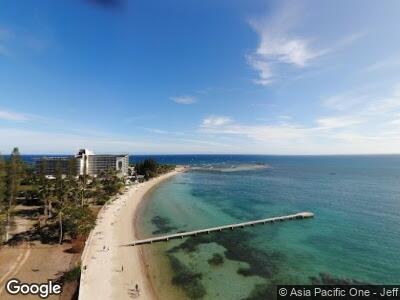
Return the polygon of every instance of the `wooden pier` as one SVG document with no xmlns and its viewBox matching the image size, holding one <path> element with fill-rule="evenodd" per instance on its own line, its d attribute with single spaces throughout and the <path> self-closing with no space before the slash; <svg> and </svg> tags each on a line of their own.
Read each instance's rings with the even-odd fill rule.
<svg viewBox="0 0 400 300">
<path fill-rule="evenodd" d="M 265 224 L 276 223 L 285 221 L 302 219 L 314 217 L 314 214 L 310 212 L 303 212 L 290 215 L 269 218 L 246 222 L 215 227 L 198 230 L 179 233 L 150 238 L 147 239 L 137 240 L 122 246 L 134 246 L 144 244 L 149 244 L 157 242 L 166 241 L 173 239 L 183 239 L 184 237 L 195 236 L 201 234 L 208 234 L 212 232 L 221 232 L 224 230 L 232 230 L 236 228 L 243 228 L 249 226 L 254 226 L 260 224 Z"/>
</svg>

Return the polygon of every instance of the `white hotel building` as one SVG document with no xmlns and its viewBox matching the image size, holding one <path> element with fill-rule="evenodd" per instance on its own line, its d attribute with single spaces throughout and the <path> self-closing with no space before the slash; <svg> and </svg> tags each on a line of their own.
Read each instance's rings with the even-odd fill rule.
<svg viewBox="0 0 400 300">
<path fill-rule="evenodd" d="M 117 155 L 105 154 L 95 154 L 91 151 L 87 149 L 81 149 L 75 157 L 77 166 L 77 174 L 82 175 L 86 172 L 87 175 L 98 175 L 100 172 L 108 170 L 114 170 L 124 175 L 128 175 L 129 160 L 129 156 L 126 154 Z"/>
<path fill-rule="evenodd" d="M 41 162 L 45 162 L 45 171 L 46 175 L 55 176 L 58 165 L 61 169 L 63 174 L 67 173 L 69 164 L 71 160 L 74 160 L 76 165 L 76 175 L 82 175 L 86 173 L 88 175 L 95 176 L 103 171 L 112 170 L 116 171 L 122 175 L 128 175 L 129 157 L 127 154 L 116 155 L 106 154 L 95 154 L 91 151 L 87 149 L 82 149 L 73 157 L 44 157 L 36 163 L 37 170 L 40 171 Z"/>
</svg>

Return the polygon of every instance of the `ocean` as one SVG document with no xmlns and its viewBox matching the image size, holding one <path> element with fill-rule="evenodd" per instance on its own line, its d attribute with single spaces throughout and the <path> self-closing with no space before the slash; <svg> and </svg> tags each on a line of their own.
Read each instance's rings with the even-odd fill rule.
<svg viewBox="0 0 400 300">
<path fill-rule="evenodd" d="M 316 218 L 254 227 L 142 246 L 145 251 L 146 262 L 154 288 L 160 299 L 274 299 L 275 284 L 349 283 L 400 284 L 400 155 L 326 156 L 196 155 L 164 155 L 160 156 L 132 156 L 131 163 L 149 157 L 163 163 L 186 164 L 193 166 L 190 171 L 178 175 L 154 189 L 148 196 L 141 209 L 140 217 L 136 222 L 142 238 L 190 230 L 306 211 L 314 212 Z M 24 156 L 24 160 L 31 161 L 36 158 Z"/>
<path fill-rule="evenodd" d="M 400 284 L 400 156 L 268 156 L 188 155 L 184 156 L 158 156 L 153 158 L 165 163 L 189 164 L 193 166 L 192 170 L 177 176 L 154 189 L 143 206 L 138 224 L 142 238 L 176 232 L 190 230 L 311 210 L 315 215 L 314 219 L 295 221 L 270 225 L 265 225 L 143 246 L 155 290 L 161 299 L 273 299 L 275 284 L 347 283 Z"/>
</svg>

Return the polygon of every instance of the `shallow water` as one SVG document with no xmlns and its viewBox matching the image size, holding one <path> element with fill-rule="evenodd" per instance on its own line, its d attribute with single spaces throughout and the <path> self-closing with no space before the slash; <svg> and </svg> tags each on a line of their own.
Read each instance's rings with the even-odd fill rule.
<svg viewBox="0 0 400 300">
<path fill-rule="evenodd" d="M 230 172 L 217 172 L 204 168 L 179 175 L 155 189 L 146 203 L 140 223 L 143 237 L 202 228 L 242 221 L 288 214 L 303 211 L 312 211 L 317 215 L 314 219 L 275 224 L 187 239 L 156 245 L 147 245 L 150 268 L 157 276 L 154 280 L 158 292 L 164 300 L 169 297 L 213 299 L 243 299 L 251 295 L 251 299 L 271 298 L 271 288 L 274 284 L 323 282 L 344 279 L 372 283 L 399 283 L 400 279 L 400 193 L 400 156 L 355 156 L 293 157 L 265 156 L 223 156 L 169 157 L 169 162 L 188 163 L 199 165 L 237 164 L 240 171 Z M 216 253 L 220 254 L 225 258 L 221 265 L 212 265 L 207 261 Z M 240 164 L 250 165 L 256 163 L 267 164 L 269 168 L 261 168 L 240 170 Z M 321 279 L 320 272 L 329 274 Z"/>
</svg>

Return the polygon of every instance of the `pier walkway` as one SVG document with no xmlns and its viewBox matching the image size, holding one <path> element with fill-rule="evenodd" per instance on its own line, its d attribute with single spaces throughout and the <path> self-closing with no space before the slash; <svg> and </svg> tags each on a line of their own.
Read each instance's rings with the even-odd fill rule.
<svg viewBox="0 0 400 300">
<path fill-rule="evenodd" d="M 281 222 L 285 221 L 302 219 L 314 217 L 314 214 L 310 212 L 302 212 L 295 214 L 277 217 L 268 218 L 240 223 L 208 228 L 199 230 L 185 232 L 167 235 L 145 239 L 139 240 L 134 241 L 122 246 L 133 246 L 171 240 L 172 239 L 183 239 L 184 237 L 195 236 L 201 234 L 208 234 L 212 232 L 220 232 L 224 230 L 228 229 L 232 230 L 236 228 L 243 228 L 249 226 L 254 226 L 260 224 L 264 224 Z"/>
</svg>

